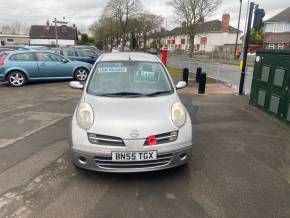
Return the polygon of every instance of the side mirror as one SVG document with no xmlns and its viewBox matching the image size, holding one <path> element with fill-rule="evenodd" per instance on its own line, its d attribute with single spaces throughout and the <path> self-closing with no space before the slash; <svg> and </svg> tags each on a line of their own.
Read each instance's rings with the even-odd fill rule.
<svg viewBox="0 0 290 218">
<path fill-rule="evenodd" d="M 84 89 L 84 85 L 83 85 L 78 81 L 71 81 L 70 83 L 70 87 L 74 89 L 79 89 L 83 90 Z"/>
<path fill-rule="evenodd" d="M 66 63 L 69 61 L 66 59 L 62 59 L 61 62 Z"/>
<path fill-rule="evenodd" d="M 178 89 L 182 89 L 186 87 L 187 85 L 188 84 L 184 81 L 179 81 L 177 85 L 175 86 L 177 90 Z"/>
</svg>

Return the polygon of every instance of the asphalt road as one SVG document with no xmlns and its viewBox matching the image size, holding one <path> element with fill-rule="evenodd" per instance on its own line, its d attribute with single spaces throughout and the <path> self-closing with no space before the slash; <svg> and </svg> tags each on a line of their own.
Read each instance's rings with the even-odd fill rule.
<svg viewBox="0 0 290 218">
<path fill-rule="evenodd" d="M 168 65 L 179 68 L 189 68 L 191 72 L 196 72 L 197 67 L 202 67 L 204 73 L 205 72 L 206 72 L 208 76 L 212 77 L 229 84 L 238 89 L 240 82 L 241 70 L 240 72 L 239 66 L 218 63 L 214 63 L 202 61 L 194 60 L 180 56 L 176 55 L 169 55 L 168 58 Z M 253 69 L 249 68 L 247 71 L 245 81 L 244 89 L 246 92 L 250 92 L 251 88 L 252 78 L 252 73 Z"/>
<path fill-rule="evenodd" d="M 290 217 L 290 160 L 289 129 L 249 106 L 246 98 L 231 95 L 193 96 L 182 94 L 182 100 L 190 112 L 193 124 L 193 158 L 187 166 L 161 172 L 130 174 L 110 174 L 75 170 L 71 163 L 68 148 L 68 127 L 71 115 L 80 97 L 80 91 L 70 89 L 66 83 L 53 83 L 31 84 L 21 88 L 12 88 L 4 84 L 0 85 L 0 217 L 74 218 L 89 217 L 122 217 L 126 218 L 145 217 L 170 217 L 174 218 L 191 217 L 201 218 L 205 217 L 222 218 L 257 218 Z"/>
</svg>

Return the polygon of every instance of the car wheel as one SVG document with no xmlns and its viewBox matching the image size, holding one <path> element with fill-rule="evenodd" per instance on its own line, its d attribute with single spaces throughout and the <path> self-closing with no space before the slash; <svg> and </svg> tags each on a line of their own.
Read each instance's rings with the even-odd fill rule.
<svg viewBox="0 0 290 218">
<path fill-rule="evenodd" d="M 24 85 L 26 81 L 26 77 L 25 77 L 24 73 L 23 73 L 19 71 L 14 71 L 10 73 L 9 74 L 7 78 L 8 81 L 10 85 L 15 87 L 19 87 Z"/>
<path fill-rule="evenodd" d="M 75 72 L 74 76 L 76 80 L 81 81 L 85 81 L 87 79 L 89 72 L 87 69 L 83 68 L 78 68 Z"/>
</svg>

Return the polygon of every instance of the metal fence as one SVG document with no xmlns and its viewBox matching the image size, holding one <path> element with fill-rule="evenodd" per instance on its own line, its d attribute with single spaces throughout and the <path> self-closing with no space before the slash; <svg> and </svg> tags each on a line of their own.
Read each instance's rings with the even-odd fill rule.
<svg viewBox="0 0 290 218">
<path fill-rule="evenodd" d="M 188 52 L 180 51 L 176 51 L 168 54 L 170 55 L 168 56 L 176 56 L 180 57 L 193 59 L 199 61 L 208 62 L 212 62 L 212 63 L 216 62 L 218 63 L 235 64 L 239 64 L 239 63 L 242 58 L 242 56 L 239 58 L 235 57 L 233 54 L 225 53 L 214 53 L 198 54 L 194 54 L 191 58 Z M 250 65 L 252 64 L 253 65 L 255 61 L 255 54 L 251 55 L 248 55 L 248 64 Z"/>
</svg>

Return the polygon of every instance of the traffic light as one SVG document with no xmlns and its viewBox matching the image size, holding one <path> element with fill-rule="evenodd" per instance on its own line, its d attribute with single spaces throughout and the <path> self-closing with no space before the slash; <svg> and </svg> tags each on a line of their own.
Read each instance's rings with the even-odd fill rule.
<svg viewBox="0 0 290 218">
<path fill-rule="evenodd" d="M 262 9 L 256 8 L 255 11 L 255 16 L 253 26 L 253 28 L 257 30 L 261 28 L 263 25 L 263 19 L 265 15 L 265 13 L 264 9 Z"/>
</svg>

